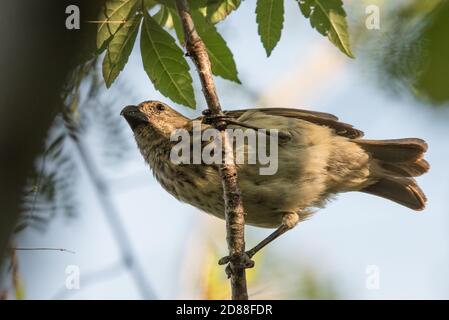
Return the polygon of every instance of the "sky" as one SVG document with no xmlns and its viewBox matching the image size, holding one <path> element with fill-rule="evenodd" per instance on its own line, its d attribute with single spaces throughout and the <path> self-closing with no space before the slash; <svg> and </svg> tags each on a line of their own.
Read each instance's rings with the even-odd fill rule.
<svg viewBox="0 0 449 320">
<path fill-rule="evenodd" d="M 431 108 L 417 102 L 410 97 L 385 91 L 375 74 L 361 59 L 348 59 L 318 34 L 300 14 L 294 1 L 286 2 L 286 14 L 282 39 L 268 59 L 257 35 L 253 1 L 244 1 L 240 9 L 219 26 L 233 53 L 244 88 L 217 78 L 218 91 L 224 110 L 257 106 L 296 107 L 332 113 L 363 131 L 368 139 L 419 137 L 427 141 L 430 146 L 425 158 L 431 163 L 431 171 L 417 180 L 429 199 L 426 210 L 416 213 L 387 200 L 360 193 L 349 193 L 340 195 L 314 216 L 274 242 L 264 253 L 264 259 L 276 264 L 291 263 L 286 269 L 293 274 L 300 272 L 299 265 L 306 265 L 331 278 L 336 285 L 342 298 L 367 299 L 449 299 L 449 222 L 446 201 L 449 195 L 449 174 L 446 168 L 449 152 L 446 139 L 449 135 L 448 112 Z M 129 132 L 129 148 L 124 162 L 109 168 L 98 165 L 100 172 L 107 177 L 111 201 L 117 206 L 122 225 L 130 236 L 133 251 L 156 298 L 195 297 L 190 290 L 196 285 L 189 282 L 197 270 L 184 262 L 187 255 L 202 257 L 202 237 L 213 237 L 225 256 L 224 223 L 174 199 L 159 186 L 141 157 Z M 79 185 L 81 203 L 78 218 L 58 217 L 52 221 L 46 233 L 31 231 L 19 236 L 18 245 L 24 247 L 57 247 L 72 250 L 75 254 L 63 252 L 20 252 L 19 257 L 27 298 L 108 299 L 138 299 L 142 297 L 129 271 L 119 264 L 120 252 L 88 176 L 81 169 Z M 196 95 L 198 107 L 195 111 L 174 104 L 154 90 L 143 69 L 137 42 L 129 62 L 118 81 L 110 90 L 120 90 L 120 83 L 132 88 L 129 104 L 135 104 L 145 100 L 160 100 L 176 107 L 178 111 L 190 116 L 199 115 L 206 105 L 199 90 Z M 80 290 L 68 290 L 65 286 L 67 266 L 79 266 L 81 278 Z M 268 235 L 270 230 L 247 227 L 248 246 Z M 378 273 L 378 285 L 373 287 L 369 284 L 373 270 Z M 88 146 L 94 153 L 98 140 L 88 138 Z M 110 108 L 118 114 L 123 105 L 115 105 Z M 273 280 L 267 279 L 268 292 Z M 350 16 L 363 13 L 350 11 Z"/>
</svg>

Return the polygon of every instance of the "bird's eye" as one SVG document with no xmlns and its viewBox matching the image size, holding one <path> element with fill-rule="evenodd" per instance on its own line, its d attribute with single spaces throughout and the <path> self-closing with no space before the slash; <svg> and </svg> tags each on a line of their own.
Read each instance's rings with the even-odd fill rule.
<svg viewBox="0 0 449 320">
<path fill-rule="evenodd" d="M 157 104 L 156 107 L 156 108 L 158 111 L 162 111 L 165 110 L 165 106 L 161 104 Z"/>
</svg>

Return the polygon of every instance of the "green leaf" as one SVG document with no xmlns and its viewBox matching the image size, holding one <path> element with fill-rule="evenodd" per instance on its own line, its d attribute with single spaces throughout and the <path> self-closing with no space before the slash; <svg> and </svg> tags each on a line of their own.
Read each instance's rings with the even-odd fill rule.
<svg viewBox="0 0 449 320">
<path fill-rule="evenodd" d="M 169 6 L 162 5 L 160 9 L 153 17 L 161 26 L 171 29 L 175 28 L 176 35 L 182 47 L 184 43 L 184 33 L 182 24 L 177 9 L 173 8 Z"/>
<path fill-rule="evenodd" d="M 143 3 L 144 3 L 144 7 L 148 10 L 152 8 L 156 5 L 157 5 L 157 2 L 154 0 L 144 0 Z"/>
<path fill-rule="evenodd" d="M 173 28 L 173 22 L 172 15 L 170 11 L 170 8 L 166 6 L 161 6 L 159 10 L 153 17 L 162 27 L 166 27 L 170 29 Z"/>
<path fill-rule="evenodd" d="M 185 39 L 184 38 L 184 32 L 181 20 L 178 13 L 176 9 L 169 8 L 169 12 L 170 12 L 174 29 L 180 44 L 183 46 L 184 46 Z"/>
<path fill-rule="evenodd" d="M 242 0 L 188 0 L 189 9 L 194 10 L 200 9 L 204 16 L 208 18 L 209 22 L 217 23 L 223 20 L 230 14 L 240 6 Z M 175 0 L 154 0 L 158 3 L 167 8 L 174 9 L 176 10 L 176 5 Z"/>
<path fill-rule="evenodd" d="M 107 50 L 103 62 L 103 76 L 107 87 L 109 88 L 123 69 L 127 62 L 134 46 L 142 16 L 139 15 L 130 20 L 120 28 L 108 44 Z"/>
<path fill-rule="evenodd" d="M 238 78 L 236 65 L 233 58 L 233 54 L 222 37 L 217 31 L 214 25 L 208 23 L 204 16 L 198 11 L 192 11 L 192 15 L 197 32 L 205 44 L 211 62 L 213 74 L 238 83 L 241 83 Z"/>
<path fill-rule="evenodd" d="M 241 5 L 241 0 L 208 0 L 207 5 L 206 15 L 209 22 L 215 24 L 223 20 Z"/>
<path fill-rule="evenodd" d="M 144 21 L 141 32 L 141 51 L 144 68 L 155 88 L 175 102 L 194 108 L 195 108 L 195 101 L 192 80 L 189 72 L 189 68 L 182 51 L 176 44 L 174 39 L 151 17 L 145 11 L 144 16 Z"/>
<path fill-rule="evenodd" d="M 256 20 L 258 24 L 258 31 L 261 38 L 262 43 L 265 49 L 268 57 L 280 39 L 283 26 L 284 16 L 284 5 L 283 0 L 258 0 L 256 7 Z"/>
<path fill-rule="evenodd" d="M 154 0 L 158 3 L 164 6 L 171 8 L 176 9 L 176 5 L 175 0 Z"/>
<path fill-rule="evenodd" d="M 188 0 L 188 4 L 190 9 L 197 9 L 203 7 L 205 7 L 209 1 L 211 2 L 220 1 L 222 0 Z M 176 0 L 155 0 L 156 2 L 160 4 L 168 7 L 174 9 L 176 9 Z"/>
<path fill-rule="evenodd" d="M 136 12 L 138 0 L 108 0 L 103 7 L 98 20 L 103 22 L 98 25 L 97 36 L 97 49 L 101 51 L 105 48 L 107 43 L 114 35 L 124 24 L 120 22 L 124 22 Z"/>
<path fill-rule="evenodd" d="M 330 41 L 349 57 L 354 58 L 353 54 L 350 47 L 348 28 L 346 20 L 346 14 L 344 10 L 342 0 L 299 0 L 298 2 L 301 11 L 306 18 L 310 18 L 311 26 L 323 35 L 328 37 Z"/>
</svg>

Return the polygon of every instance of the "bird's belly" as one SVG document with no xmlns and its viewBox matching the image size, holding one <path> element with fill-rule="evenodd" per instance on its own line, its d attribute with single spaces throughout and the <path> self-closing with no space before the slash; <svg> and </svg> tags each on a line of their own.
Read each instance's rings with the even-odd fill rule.
<svg viewBox="0 0 449 320">
<path fill-rule="evenodd" d="M 244 165 L 238 167 L 239 177 L 239 184 L 241 191 L 246 215 L 244 221 L 248 224 L 260 227 L 275 228 L 281 224 L 283 215 L 287 213 L 296 212 L 301 216 L 302 211 L 311 206 L 319 205 L 325 196 L 325 182 L 326 176 L 324 171 L 325 161 L 313 156 L 313 166 L 307 164 L 309 157 L 299 156 L 289 157 L 283 154 L 285 150 L 279 149 L 280 158 L 277 171 L 274 175 L 260 175 L 259 165 Z M 156 178 L 166 190 L 179 200 L 192 205 L 207 213 L 225 219 L 222 182 L 216 167 L 193 165 L 170 166 L 155 171 Z M 322 154 L 322 150 L 311 148 L 309 152 Z"/>
<path fill-rule="evenodd" d="M 294 183 L 276 176 L 267 176 L 261 181 L 256 181 L 245 179 L 243 172 L 240 176 L 239 183 L 246 215 L 245 218 L 245 223 L 254 226 L 268 228 L 276 228 L 281 224 L 283 215 L 288 212 L 296 212 L 301 216 L 302 210 L 307 208 L 312 201 L 308 199 L 316 199 L 318 194 L 322 192 L 321 188 L 314 190 L 313 184 L 305 184 L 303 188 L 299 187 Z M 205 212 L 225 220 L 222 183 L 218 174 L 212 178 L 209 174 L 207 179 L 202 175 L 197 175 L 186 178 L 190 174 L 181 174 L 174 180 L 162 179 L 158 179 L 164 188 L 179 200 L 189 204 Z M 304 192 L 303 196 L 297 192 Z"/>
</svg>

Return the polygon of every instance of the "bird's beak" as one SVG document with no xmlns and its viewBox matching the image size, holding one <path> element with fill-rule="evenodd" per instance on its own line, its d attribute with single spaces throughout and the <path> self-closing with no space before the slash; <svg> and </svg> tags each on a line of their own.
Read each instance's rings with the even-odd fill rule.
<svg viewBox="0 0 449 320">
<path fill-rule="evenodd" d="M 130 126 L 133 130 L 138 126 L 142 124 L 146 124 L 148 123 L 148 119 L 145 115 L 145 114 L 141 112 L 137 106 L 133 106 L 131 105 L 124 108 L 123 108 L 120 114 L 120 115 L 124 117 Z"/>
</svg>

